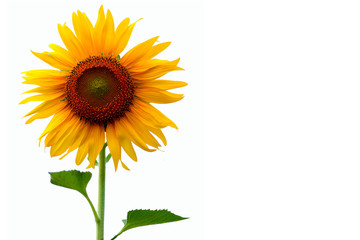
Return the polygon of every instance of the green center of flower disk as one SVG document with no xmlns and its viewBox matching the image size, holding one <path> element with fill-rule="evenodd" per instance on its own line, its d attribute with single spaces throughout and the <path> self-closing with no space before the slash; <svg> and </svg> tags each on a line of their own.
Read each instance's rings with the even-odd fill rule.
<svg viewBox="0 0 360 240">
<path fill-rule="evenodd" d="M 98 105 L 106 104 L 106 102 L 110 100 L 112 94 L 114 94 L 114 90 L 113 85 L 117 85 L 117 81 L 116 78 L 112 72 L 105 68 L 94 68 L 85 70 L 78 80 L 77 89 L 78 94 L 84 99 L 93 104 Z"/>
<path fill-rule="evenodd" d="M 75 113 L 87 121 L 100 124 L 105 124 L 123 116 L 132 103 L 134 95 L 134 85 L 131 77 L 127 70 L 121 65 L 117 59 L 106 57 L 98 56 L 96 57 L 90 57 L 78 63 L 78 64 L 70 73 L 66 86 L 66 99 L 74 112 Z"/>
<path fill-rule="evenodd" d="M 90 96 L 94 98 L 98 98 L 100 99 L 104 97 L 109 91 L 110 83 L 109 85 L 108 79 L 101 74 L 101 75 L 96 75 L 91 79 L 86 87 L 88 91 Z"/>
</svg>

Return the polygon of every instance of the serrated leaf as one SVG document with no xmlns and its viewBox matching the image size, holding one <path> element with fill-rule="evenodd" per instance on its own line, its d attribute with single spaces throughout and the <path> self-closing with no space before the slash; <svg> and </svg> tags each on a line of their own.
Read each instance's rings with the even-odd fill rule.
<svg viewBox="0 0 360 240">
<path fill-rule="evenodd" d="M 87 196 L 86 187 L 92 176 L 91 172 L 82 172 L 75 170 L 70 170 L 72 171 L 51 172 L 49 172 L 51 178 L 50 182 L 55 185 L 60 186 L 78 191 L 79 192 L 85 196 Z"/>
<path fill-rule="evenodd" d="M 133 211 L 129 211 L 127 215 L 127 219 L 123 220 L 121 221 L 123 221 L 125 225 L 117 235 L 113 238 L 111 239 L 114 239 L 122 233 L 130 229 L 143 226 L 159 224 L 173 222 L 188 219 L 174 214 L 171 212 L 167 210 L 131 210 Z"/>
<path fill-rule="evenodd" d="M 50 182 L 55 185 L 75 190 L 79 192 L 85 197 L 89 204 L 91 208 L 94 215 L 95 219 L 96 222 L 100 221 L 97 213 L 90 199 L 87 194 L 86 189 L 87 185 L 92 177 L 92 173 L 90 172 L 82 172 L 75 170 L 71 170 L 69 171 L 53 172 L 49 172 L 51 178 Z"/>
</svg>

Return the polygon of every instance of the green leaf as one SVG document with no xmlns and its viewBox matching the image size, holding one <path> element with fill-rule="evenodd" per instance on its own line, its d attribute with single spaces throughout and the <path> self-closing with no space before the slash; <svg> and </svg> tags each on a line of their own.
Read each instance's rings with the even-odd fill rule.
<svg viewBox="0 0 360 240">
<path fill-rule="evenodd" d="M 82 172 L 75 170 L 70 170 L 72 171 L 50 172 L 49 173 L 51 177 L 51 178 L 50 182 L 55 185 L 60 186 L 78 191 L 79 192 L 85 197 L 89 204 L 91 208 L 95 218 L 95 221 L 98 222 L 100 221 L 99 217 L 90 199 L 87 194 L 86 189 L 87 185 L 92 177 L 92 173 L 90 172 Z"/>
<path fill-rule="evenodd" d="M 114 239 L 122 233 L 130 229 L 143 226 L 158 224 L 173 222 L 183 220 L 189 218 L 184 218 L 180 216 L 174 214 L 167 210 L 131 210 L 133 211 L 129 211 L 127 215 L 127 219 L 123 220 L 121 221 L 123 221 L 125 225 L 118 234 L 111 239 L 112 240 Z"/>
<path fill-rule="evenodd" d="M 82 172 L 75 170 L 70 170 L 72 171 L 51 172 L 49 172 L 50 176 L 51 176 L 51 180 L 50 180 L 52 184 L 56 185 L 75 190 L 87 197 L 86 187 L 92 176 L 91 172 Z"/>
<path fill-rule="evenodd" d="M 120 55 L 119 55 L 115 57 L 117 58 L 116 59 L 120 60 Z"/>
</svg>

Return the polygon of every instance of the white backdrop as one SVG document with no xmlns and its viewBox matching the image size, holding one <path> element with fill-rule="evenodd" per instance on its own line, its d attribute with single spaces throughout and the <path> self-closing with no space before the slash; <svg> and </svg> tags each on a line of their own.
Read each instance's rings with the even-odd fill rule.
<svg viewBox="0 0 360 240">
<path fill-rule="evenodd" d="M 320 240 L 360 239 L 360 42 L 360 1 L 316 0 L 290 1 L 284 0 L 255 0 L 251 1 L 209 1 L 204 5 L 205 13 L 205 127 L 205 239 L 268 240 Z"/>
<path fill-rule="evenodd" d="M 125 156 L 125 160 L 132 171 L 128 172 L 120 168 L 116 173 L 112 164 L 107 164 L 105 239 L 109 239 L 119 232 L 123 225 L 121 220 L 126 218 L 126 211 L 139 208 L 148 209 L 168 209 L 173 212 L 192 219 L 176 223 L 139 228 L 125 233 L 118 239 L 188 239 L 194 237 L 201 240 L 203 233 L 203 50 L 203 27 L 202 4 L 198 1 L 184 2 L 150 1 L 102 1 L 105 10 L 110 9 L 117 24 L 128 16 L 132 22 L 142 18 L 135 28 L 127 50 L 139 43 L 155 36 L 160 36 L 159 41 L 172 41 L 171 47 L 158 57 L 171 60 L 181 57 L 180 66 L 186 70 L 169 74 L 166 79 L 182 80 L 189 83 L 188 87 L 175 91 L 186 94 L 184 100 L 171 105 L 161 105 L 157 107 L 177 123 L 179 130 L 165 129 L 168 143 L 163 152 L 149 153 L 137 151 L 139 161 L 135 163 Z M 6 6 L 7 22 L 7 56 L 5 60 L 7 71 L 6 83 L 7 117 L 6 129 L 7 155 L 7 237 L 0 239 L 95 239 L 95 224 L 91 210 L 86 201 L 79 193 L 50 184 L 48 172 L 75 169 L 85 171 L 87 163 L 77 167 L 74 162 L 75 153 L 60 161 L 56 158 L 50 159 L 49 150 L 38 146 L 37 139 L 49 120 L 42 120 L 26 126 L 22 117 L 37 104 L 17 105 L 25 96 L 20 94 L 32 86 L 22 85 L 21 71 L 51 68 L 33 55 L 30 50 L 41 52 L 49 50 L 48 45 L 52 43 L 62 44 L 57 28 L 57 23 L 71 25 L 73 12 L 79 9 L 87 14 L 94 24 L 100 5 L 99 1 L 8 1 Z M 97 207 L 97 171 L 92 170 L 93 178 L 88 187 L 89 196 Z"/>
<path fill-rule="evenodd" d="M 135 30 L 131 45 L 159 33 L 161 41 L 173 40 L 173 44 L 163 57 L 182 57 L 181 64 L 187 71 L 172 74 L 173 79 L 180 79 L 189 82 L 189 86 L 181 90 L 187 95 L 183 101 L 160 108 L 179 124 L 179 132 L 170 129 L 166 131 L 169 141 L 166 151 L 154 154 L 140 154 L 140 163 L 132 164 L 130 173 L 108 171 L 106 229 L 108 238 L 117 230 L 126 210 L 139 207 L 160 208 L 165 207 L 192 219 L 177 223 L 142 228 L 124 233 L 124 239 L 169 239 L 300 240 L 337 239 L 358 240 L 360 219 L 360 93 L 360 2 L 341 0 L 328 1 L 322 0 L 288 1 L 284 0 L 222 1 L 209 0 L 202 4 L 198 1 L 129 1 L 103 2 L 105 7 L 111 9 L 116 21 L 128 16 L 133 20 L 144 17 Z M 72 157 L 60 161 L 49 158 L 49 152 L 36 147 L 36 138 L 45 125 L 41 121 L 26 127 L 20 118 L 31 106 L 17 106 L 23 88 L 20 84 L 19 72 L 44 66 L 29 53 L 29 49 L 44 51 L 49 43 L 60 43 L 56 28 L 56 23 L 71 22 L 71 12 L 77 9 L 85 10 L 94 20 L 98 5 L 95 1 L 70 1 L 28 4 L 10 1 L 6 9 L 7 18 L 0 14 L 2 24 L 7 27 L 7 39 L 2 39 L 2 53 L 7 53 L 7 76 L 2 80 L 1 109 L 7 107 L 5 123 L 1 124 L 8 150 L 1 168 L 1 183 L 8 188 L 6 199 L 0 198 L 2 209 L 8 211 L 7 227 L 2 226 L 8 233 L 7 239 L 37 238 L 42 239 L 84 238 L 91 239 L 94 235 L 94 225 L 90 210 L 79 194 L 53 186 L 49 182 L 48 171 L 75 168 Z M 95 196 L 94 183 L 90 189 L 90 195 Z"/>
</svg>

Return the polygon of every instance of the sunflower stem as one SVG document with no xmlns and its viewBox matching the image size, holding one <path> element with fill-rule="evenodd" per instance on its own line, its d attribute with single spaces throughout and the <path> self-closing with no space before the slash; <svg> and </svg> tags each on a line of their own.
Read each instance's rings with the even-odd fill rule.
<svg viewBox="0 0 360 240">
<path fill-rule="evenodd" d="M 105 168 L 106 164 L 105 159 L 105 151 L 106 145 L 105 143 L 102 149 L 99 154 L 99 171 L 98 192 L 98 212 L 99 220 L 100 221 L 96 222 L 97 226 L 97 236 L 96 240 L 103 240 L 104 238 L 104 225 L 105 195 Z"/>
</svg>

